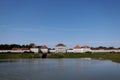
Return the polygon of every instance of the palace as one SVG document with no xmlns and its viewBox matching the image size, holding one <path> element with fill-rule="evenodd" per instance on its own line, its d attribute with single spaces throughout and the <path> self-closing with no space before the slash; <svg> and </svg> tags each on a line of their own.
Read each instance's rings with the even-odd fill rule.
<svg viewBox="0 0 120 80">
<path fill-rule="evenodd" d="M 87 45 L 81 46 L 77 45 L 70 49 L 67 49 L 66 45 L 62 43 L 60 43 L 56 45 L 55 48 L 52 49 L 47 47 L 46 45 L 36 46 L 35 45 L 30 48 L 31 49 L 25 48 L 14 48 L 11 50 L 0 50 L 0 53 L 6 53 L 10 52 L 15 53 L 24 53 L 28 52 L 31 53 L 29 52 L 38 53 L 57 53 L 55 54 L 60 53 L 58 54 L 67 53 L 83 53 L 90 52 L 94 53 L 99 52 L 120 52 L 120 49 L 116 49 L 102 48 L 92 48 Z"/>
</svg>

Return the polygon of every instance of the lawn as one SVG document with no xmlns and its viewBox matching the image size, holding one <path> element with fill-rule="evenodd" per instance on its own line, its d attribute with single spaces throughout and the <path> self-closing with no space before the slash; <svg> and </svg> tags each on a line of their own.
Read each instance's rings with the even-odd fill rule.
<svg viewBox="0 0 120 80">
<path fill-rule="evenodd" d="M 58 53 L 60 54 L 56 53 L 58 54 L 52 53 L 48 54 L 47 58 L 91 58 L 100 59 L 104 59 L 111 60 L 115 62 L 119 62 L 120 64 L 120 52 L 116 53 L 114 52 L 112 53 L 61 53 L 63 54 Z M 0 59 L 4 59 L 15 58 L 40 58 L 43 56 L 41 54 L 29 53 L 0 53 Z"/>
<path fill-rule="evenodd" d="M 67 54 L 69 53 L 59 54 L 52 54 L 47 57 L 49 58 L 91 58 L 100 59 L 104 59 L 111 60 L 115 62 L 120 62 L 120 53 L 116 53 L 112 52 L 114 53 L 80 53 L 82 54 L 78 53 L 71 53 Z"/>
</svg>

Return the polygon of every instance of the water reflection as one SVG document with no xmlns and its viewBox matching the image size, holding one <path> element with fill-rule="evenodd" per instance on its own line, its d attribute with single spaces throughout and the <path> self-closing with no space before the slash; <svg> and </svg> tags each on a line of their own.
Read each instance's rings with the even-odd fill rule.
<svg viewBox="0 0 120 80">
<path fill-rule="evenodd" d="M 88 58 L 84 58 L 86 59 L 1 59 L 0 62 L 0 80 L 120 80 L 120 75 L 119 77 L 120 71 L 120 65 L 119 63 L 115 63 L 111 61 L 107 60 L 96 60 Z"/>
<path fill-rule="evenodd" d="M 0 63 L 11 62 L 18 62 L 19 60 L 20 59 L 16 60 L 18 59 L 0 59 Z"/>
</svg>

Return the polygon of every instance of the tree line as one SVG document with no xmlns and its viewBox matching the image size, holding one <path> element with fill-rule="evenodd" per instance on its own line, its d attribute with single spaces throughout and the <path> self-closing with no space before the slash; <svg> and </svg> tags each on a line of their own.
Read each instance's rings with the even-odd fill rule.
<svg viewBox="0 0 120 80">
<path fill-rule="evenodd" d="M 0 44 L 0 50 L 11 50 L 13 48 L 26 48 L 30 49 L 31 47 L 36 46 L 34 43 L 30 43 L 30 44 L 23 45 L 15 44 Z M 118 48 L 112 47 L 108 47 L 101 46 L 97 47 L 92 47 L 90 48 L 94 48 L 107 49 L 120 49 L 120 47 Z M 39 47 L 39 46 L 38 45 L 38 47 Z"/>
<path fill-rule="evenodd" d="M 108 47 L 102 46 L 98 46 L 100 47 L 90 47 L 93 48 L 105 49 L 120 49 L 120 47 L 118 48 L 113 47 L 113 46 Z"/>
<path fill-rule="evenodd" d="M 30 49 L 32 47 L 36 45 L 34 43 L 30 43 L 30 44 L 23 45 L 15 44 L 0 44 L 0 50 L 11 50 L 13 48 L 26 48 Z"/>
</svg>

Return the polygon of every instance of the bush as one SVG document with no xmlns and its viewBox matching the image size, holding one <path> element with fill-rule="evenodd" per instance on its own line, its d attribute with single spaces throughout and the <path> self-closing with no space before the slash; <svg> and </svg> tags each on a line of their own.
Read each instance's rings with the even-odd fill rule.
<svg viewBox="0 0 120 80">
<path fill-rule="evenodd" d="M 87 53 L 93 53 L 90 51 L 86 51 L 88 52 L 84 52 Z"/>
<path fill-rule="evenodd" d="M 27 52 L 29 51 L 24 51 L 24 53 L 35 53 L 31 51 Z"/>
<path fill-rule="evenodd" d="M 110 53 L 117 53 L 115 51 L 111 51 Z"/>
</svg>

